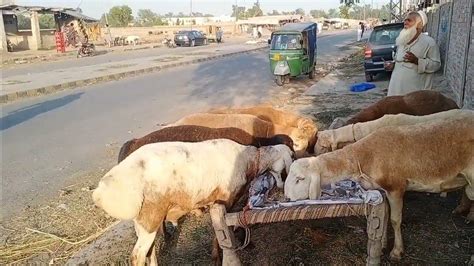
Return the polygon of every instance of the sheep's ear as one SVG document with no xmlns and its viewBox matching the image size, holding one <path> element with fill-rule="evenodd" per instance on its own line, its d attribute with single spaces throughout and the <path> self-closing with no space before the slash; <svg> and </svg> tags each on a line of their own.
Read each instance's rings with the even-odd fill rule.
<svg viewBox="0 0 474 266">
<path fill-rule="evenodd" d="M 310 179 L 309 190 L 309 199 L 313 200 L 318 199 L 320 198 L 321 192 L 321 187 L 320 176 L 318 175 L 311 175 Z"/>
</svg>

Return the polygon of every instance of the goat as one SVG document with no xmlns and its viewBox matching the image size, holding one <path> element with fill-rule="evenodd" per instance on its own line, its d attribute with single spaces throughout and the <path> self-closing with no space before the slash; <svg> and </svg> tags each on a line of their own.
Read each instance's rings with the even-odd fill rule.
<svg viewBox="0 0 474 266">
<path fill-rule="evenodd" d="M 428 90 L 420 90 L 401 96 L 388 96 L 364 109 L 346 121 L 340 118 L 337 118 L 330 127 L 330 129 L 335 129 L 346 125 L 370 121 L 380 118 L 388 114 L 404 114 L 420 116 L 427 115 L 454 109 L 460 109 L 454 101 L 439 92 Z"/>
<path fill-rule="evenodd" d="M 132 253 L 132 265 L 144 265 L 148 251 L 153 246 L 156 233 L 160 230 L 164 220 L 177 224 L 178 219 L 192 210 L 211 205 L 217 202 L 224 203 L 228 209 L 234 204 L 250 180 L 256 176 L 268 170 L 279 180 L 283 170 L 288 172 L 292 159 L 292 151 L 285 145 L 268 146 L 259 148 L 241 145 L 228 139 L 219 139 L 195 143 L 169 142 L 149 144 L 141 147 L 104 175 L 92 196 L 95 204 L 106 211 L 112 217 L 124 220 L 129 220 L 133 219 L 138 239 Z M 152 265 L 157 263 L 156 249 L 152 248 L 150 256 Z"/>
<path fill-rule="evenodd" d="M 391 220 L 395 235 L 395 243 L 389 257 L 396 260 L 400 259 L 403 252 L 403 242 L 400 228 L 402 216 L 403 198 L 405 191 L 431 192 L 435 193 L 451 191 L 466 186 L 465 191 L 469 198 L 474 200 L 474 111 L 466 116 L 405 126 L 387 127 L 379 129 L 362 139 L 341 149 L 315 157 L 299 159 L 293 163 L 285 183 L 285 196 L 291 200 L 298 200 L 307 198 L 316 199 L 320 196 L 322 186 L 348 178 L 359 181 L 365 189 L 381 189 L 386 192 L 391 211 Z"/>
<path fill-rule="evenodd" d="M 208 140 L 224 138 L 225 139 L 229 139 L 243 145 L 250 145 L 258 147 L 282 144 L 287 145 L 293 152 L 293 141 L 286 135 L 275 135 L 270 138 L 265 138 L 255 137 L 238 128 L 212 128 L 190 125 L 181 125 L 183 126 L 168 127 L 155 131 L 141 138 L 130 140 L 124 143 L 120 150 L 118 158 L 118 164 L 120 162 L 133 152 L 142 146 L 148 144 L 160 142 L 180 141 L 181 142 L 198 142 Z"/>
<path fill-rule="evenodd" d="M 187 116 L 169 126 L 186 125 L 194 125 L 215 128 L 237 127 L 243 130 L 254 137 L 265 138 L 269 138 L 279 134 L 288 135 L 293 141 L 294 149 L 297 157 L 302 157 L 305 153 L 309 142 L 307 136 L 299 129 L 295 127 L 283 126 L 263 120 L 253 115 L 245 114 L 217 114 L 200 113 Z"/>
</svg>

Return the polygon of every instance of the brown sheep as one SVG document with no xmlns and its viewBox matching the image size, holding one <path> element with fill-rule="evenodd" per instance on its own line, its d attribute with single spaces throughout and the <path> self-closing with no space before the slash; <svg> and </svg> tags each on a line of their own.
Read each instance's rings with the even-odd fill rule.
<svg viewBox="0 0 474 266">
<path fill-rule="evenodd" d="M 320 197 L 321 187 L 344 179 L 348 177 L 359 182 L 365 189 L 381 189 L 386 192 L 390 208 L 391 221 L 395 234 L 394 247 L 390 254 L 391 259 L 400 259 L 404 249 L 401 231 L 403 197 L 406 191 L 430 192 L 435 193 L 446 192 L 465 187 L 465 191 L 470 200 L 474 199 L 474 111 L 455 118 L 404 126 L 391 126 L 382 128 L 356 142 L 341 149 L 314 157 L 296 160 L 291 166 L 289 174 L 285 183 L 285 196 L 292 200 L 309 199 L 316 199 Z"/>
<path fill-rule="evenodd" d="M 232 127 L 226 128 L 210 128 L 201 126 L 187 125 L 183 125 L 181 126 L 167 127 L 153 132 L 145 136 L 138 139 L 132 139 L 123 144 L 118 157 L 118 164 L 120 162 L 133 152 L 144 145 L 152 143 L 176 141 L 185 142 L 199 142 L 214 139 L 229 139 L 243 145 L 251 145 L 258 148 L 264 146 L 283 144 L 289 147 L 293 152 L 293 142 L 289 136 L 280 134 L 269 138 L 255 137 L 241 129 Z"/>
<path fill-rule="evenodd" d="M 271 105 L 263 104 L 257 106 L 241 108 L 234 108 L 212 109 L 207 113 L 220 114 L 247 114 L 256 116 L 261 119 L 283 127 L 293 127 L 298 128 L 309 142 L 307 151 L 312 154 L 312 149 L 316 141 L 316 134 L 318 131 L 318 129 L 313 121 L 309 118 L 295 114 L 291 112 L 279 110 L 274 108 Z"/>
<path fill-rule="evenodd" d="M 254 137 L 269 138 L 279 134 L 288 135 L 293 140 L 294 150 L 298 158 L 305 154 L 309 142 L 305 134 L 299 129 L 295 127 L 283 126 L 263 120 L 253 115 L 243 114 L 219 114 L 200 113 L 187 116 L 169 126 L 188 125 L 195 125 L 216 128 L 236 127 L 243 130 Z"/>
<path fill-rule="evenodd" d="M 451 99 L 438 92 L 429 90 L 422 90 L 414 92 L 401 96 L 389 96 L 373 104 L 359 112 L 345 122 L 338 119 L 335 120 L 329 129 L 335 129 L 346 125 L 370 121 L 380 118 L 387 114 L 404 114 L 420 116 L 441 112 L 453 109 L 459 109 L 456 103 Z"/>
</svg>

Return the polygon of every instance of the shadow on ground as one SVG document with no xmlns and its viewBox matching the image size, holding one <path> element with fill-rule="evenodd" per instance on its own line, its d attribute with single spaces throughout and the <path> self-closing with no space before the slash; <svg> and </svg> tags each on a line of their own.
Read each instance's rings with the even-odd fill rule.
<svg viewBox="0 0 474 266">
<path fill-rule="evenodd" d="M 0 118 L 0 131 L 2 131 L 22 123 L 39 115 L 61 107 L 66 105 L 78 99 L 82 96 L 83 92 L 80 92 L 59 98 L 38 103 L 15 110 L 8 113 L 4 116 Z"/>
</svg>

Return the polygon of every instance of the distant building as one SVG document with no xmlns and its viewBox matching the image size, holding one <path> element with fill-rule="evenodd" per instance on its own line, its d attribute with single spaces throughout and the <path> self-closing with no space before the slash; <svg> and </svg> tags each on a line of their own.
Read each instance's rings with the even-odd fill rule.
<svg viewBox="0 0 474 266">
<path fill-rule="evenodd" d="M 225 16 L 204 17 L 177 17 L 165 18 L 164 20 L 168 22 L 168 25 L 183 25 L 187 26 L 194 25 L 205 25 L 211 23 L 230 22 L 234 22 L 236 18 L 228 16 L 223 15 Z"/>
</svg>

